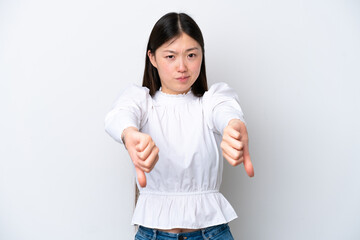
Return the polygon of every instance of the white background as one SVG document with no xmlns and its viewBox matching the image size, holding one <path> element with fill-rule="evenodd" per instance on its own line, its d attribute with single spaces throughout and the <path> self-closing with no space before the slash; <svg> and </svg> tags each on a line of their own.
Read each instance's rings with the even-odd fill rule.
<svg viewBox="0 0 360 240">
<path fill-rule="evenodd" d="M 209 84 L 220 81 L 227 82 L 238 91 L 248 125 L 252 160 L 255 168 L 255 179 L 248 178 L 242 166 L 233 168 L 226 163 L 222 191 L 240 216 L 230 224 L 236 239 L 276 240 L 289 239 L 360 239 L 360 127 L 359 98 L 360 83 L 360 1 L 309 0 L 235 1 L 134 1 L 126 2 L 110 0 L 17 1 L 0 0 L 0 107 L 1 111 L 0 142 L 0 240 L 52 240 L 75 239 L 98 240 L 133 239 L 134 229 L 130 224 L 134 204 L 133 195 L 134 177 L 131 163 L 124 149 L 104 132 L 103 122 L 105 115 L 121 89 L 129 83 L 141 84 L 147 39 L 156 20 L 169 11 L 186 12 L 194 18 L 202 29 L 206 45 L 206 60 Z"/>
</svg>

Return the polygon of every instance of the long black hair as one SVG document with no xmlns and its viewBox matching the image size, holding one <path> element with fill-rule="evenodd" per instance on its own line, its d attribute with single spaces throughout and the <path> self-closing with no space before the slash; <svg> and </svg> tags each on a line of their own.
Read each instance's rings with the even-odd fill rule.
<svg viewBox="0 0 360 240">
<path fill-rule="evenodd" d="M 152 65 L 148 56 L 148 51 L 150 51 L 153 55 L 157 49 L 163 44 L 168 41 L 185 33 L 198 42 L 201 47 L 202 51 L 202 61 L 201 66 L 200 73 L 197 79 L 192 86 L 192 90 L 193 94 L 199 97 L 203 96 L 204 92 L 208 90 L 207 83 L 205 63 L 204 46 L 204 42 L 202 34 L 200 29 L 196 23 L 191 17 L 184 13 L 176 13 L 172 12 L 165 15 L 158 20 L 154 26 L 150 35 L 147 47 L 144 73 L 143 80 L 143 86 L 147 87 L 150 91 L 150 95 L 153 96 L 157 90 L 159 90 L 161 86 L 160 78 L 157 69 Z"/>
</svg>

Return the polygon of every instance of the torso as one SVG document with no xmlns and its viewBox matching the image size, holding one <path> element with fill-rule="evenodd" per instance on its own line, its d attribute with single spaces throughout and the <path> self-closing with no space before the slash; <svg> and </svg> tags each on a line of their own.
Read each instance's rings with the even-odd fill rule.
<svg viewBox="0 0 360 240">
<path fill-rule="evenodd" d="M 205 227 L 229 222 L 237 217 L 235 212 L 229 203 L 219 191 L 221 183 L 223 162 L 220 148 L 221 136 L 212 124 L 213 105 L 223 101 L 227 96 L 218 97 L 214 100 L 212 96 L 216 90 L 205 93 L 203 98 L 196 97 L 191 93 L 183 95 L 167 96 L 158 91 L 153 98 L 145 99 L 141 102 L 147 104 L 140 113 L 143 117 L 140 122 L 140 131 L 150 135 L 160 150 L 159 155 L 159 160 L 150 173 L 146 173 L 147 184 L 145 188 L 139 187 L 140 195 L 133 216 L 132 224 L 141 225 L 162 231 L 174 234 L 198 231 Z"/>
</svg>

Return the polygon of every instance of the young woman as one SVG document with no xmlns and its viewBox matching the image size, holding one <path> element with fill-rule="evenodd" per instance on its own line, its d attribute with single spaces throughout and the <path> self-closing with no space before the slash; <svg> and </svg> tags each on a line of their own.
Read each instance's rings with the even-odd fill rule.
<svg viewBox="0 0 360 240">
<path fill-rule="evenodd" d="M 219 191 L 222 175 L 223 155 L 233 167 L 243 163 L 247 173 L 251 178 L 254 173 L 248 150 L 248 137 L 242 113 L 236 93 L 226 83 L 216 83 L 208 90 L 205 69 L 204 42 L 201 31 L 193 19 L 186 14 L 168 13 L 155 24 L 148 42 L 143 83 L 143 87 L 132 85 L 122 92 L 105 119 L 105 130 L 117 141 L 124 144 L 134 164 L 137 176 L 137 183 L 140 194 L 134 213 L 132 223 L 140 227 L 134 239 L 142 240 L 151 239 L 197 239 L 233 239 L 227 223 L 238 216 L 229 203 Z"/>
</svg>

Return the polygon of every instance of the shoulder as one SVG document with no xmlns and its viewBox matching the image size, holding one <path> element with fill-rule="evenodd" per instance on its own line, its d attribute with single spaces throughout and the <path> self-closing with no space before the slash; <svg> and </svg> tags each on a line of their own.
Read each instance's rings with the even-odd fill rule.
<svg viewBox="0 0 360 240">
<path fill-rule="evenodd" d="M 130 84 L 126 86 L 121 90 L 120 95 L 129 96 L 135 96 L 135 97 L 140 95 L 143 96 L 150 96 L 148 88 L 139 86 L 135 84 Z"/>
<path fill-rule="evenodd" d="M 217 92 L 222 91 L 226 89 L 230 89 L 230 87 L 227 83 L 223 82 L 217 82 L 219 83 L 215 83 L 212 85 L 211 86 L 207 92 Z"/>
<path fill-rule="evenodd" d="M 223 100 L 228 99 L 237 99 L 238 96 L 237 95 L 236 91 L 227 84 L 228 83 L 223 82 L 219 82 L 214 84 L 209 88 L 209 90 L 204 93 L 203 97 L 203 101 L 208 102 L 215 102 L 220 100 L 223 99 Z"/>
<path fill-rule="evenodd" d="M 130 84 L 122 88 L 118 94 L 116 102 L 123 101 L 131 101 L 135 102 L 148 101 L 152 98 L 151 97 L 149 93 L 149 89 L 148 88 L 139 86 L 135 84 Z"/>
<path fill-rule="evenodd" d="M 141 87 L 135 84 L 130 84 L 126 86 L 118 93 L 116 100 L 113 103 L 112 108 L 114 109 L 127 108 L 125 109 L 132 108 L 130 109 L 137 108 L 142 109 L 143 111 L 152 106 L 152 99 L 149 93 L 149 89 L 145 87 Z"/>
</svg>

